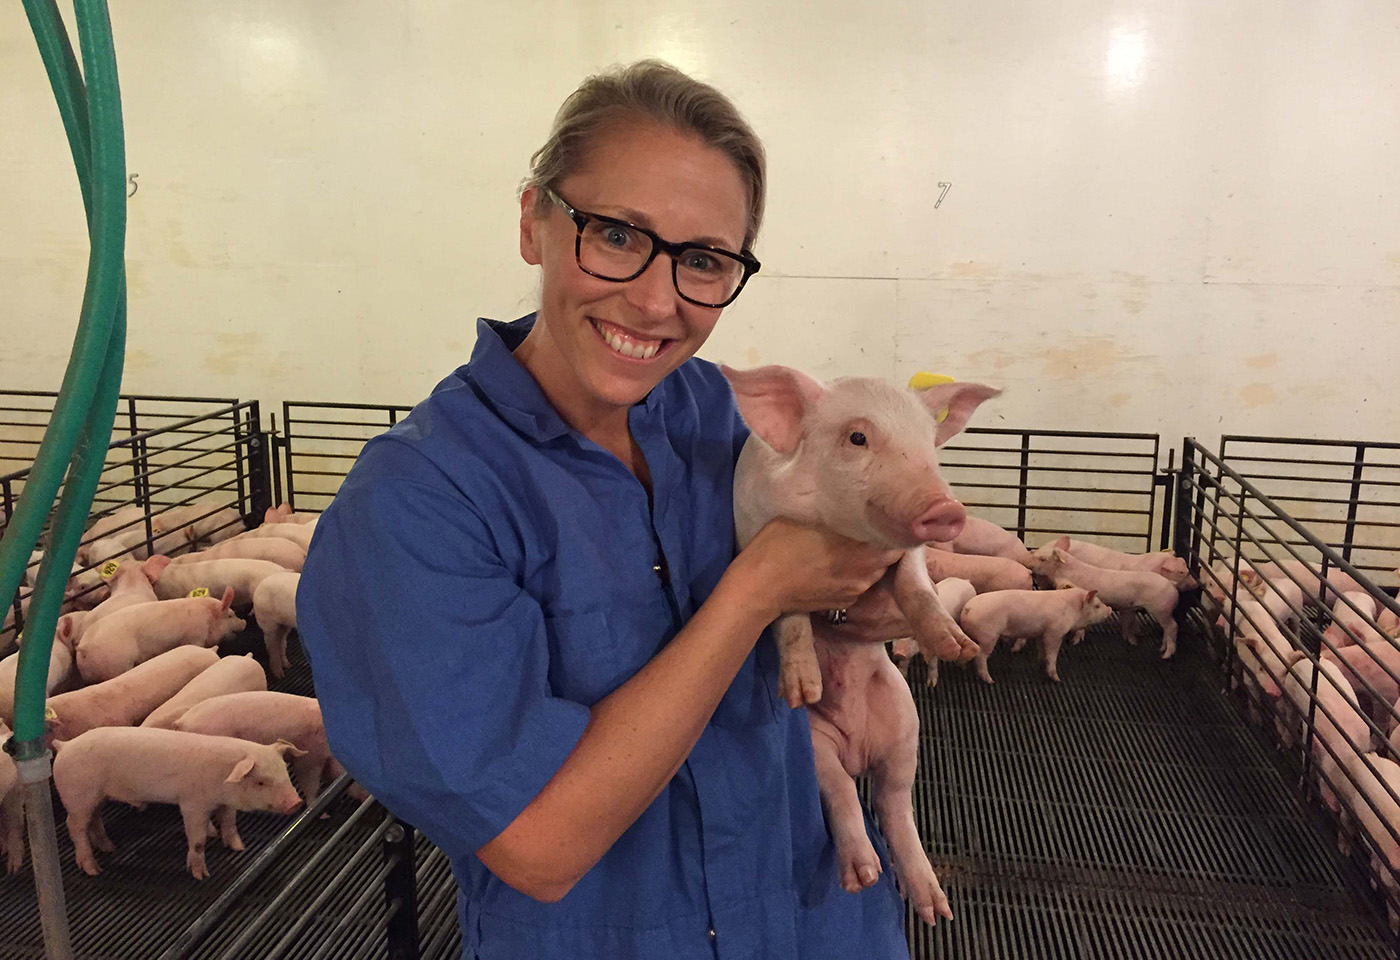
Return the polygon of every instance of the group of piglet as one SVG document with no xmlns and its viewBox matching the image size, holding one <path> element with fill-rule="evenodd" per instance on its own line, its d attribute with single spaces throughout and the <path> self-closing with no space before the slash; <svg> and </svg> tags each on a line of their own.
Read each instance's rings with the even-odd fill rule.
<svg viewBox="0 0 1400 960">
<path fill-rule="evenodd" d="M 1340 818 L 1339 849 L 1349 854 L 1360 828 L 1372 841 L 1372 872 L 1386 888 L 1391 928 L 1400 933 L 1400 885 L 1395 878 L 1400 862 L 1400 808 L 1400 766 L 1400 617 L 1346 572 L 1332 568 L 1324 576 L 1300 560 L 1260 563 L 1230 559 L 1217 560 L 1205 577 L 1205 601 L 1222 629 L 1234 620 L 1236 656 L 1253 719 L 1259 722 L 1261 705 L 1270 711 L 1279 745 L 1290 750 L 1306 736 L 1310 715 L 1313 732 L 1311 748 L 1322 801 Z M 1320 655 L 1315 661 L 1304 649 L 1300 638 L 1305 618 L 1312 616 L 1331 622 L 1321 632 Z"/>
<path fill-rule="evenodd" d="M 187 867 L 197 880 L 207 876 L 205 842 L 214 835 L 235 852 L 244 848 L 235 821 L 237 811 L 291 812 L 316 800 L 324 783 L 344 772 L 329 750 L 317 700 L 269 690 L 265 669 L 252 655 L 221 657 L 215 648 L 244 630 L 249 613 L 263 630 L 270 673 L 281 678 L 287 665 L 286 638 L 296 625 L 295 594 L 316 518 L 281 507 L 269 509 L 261 526 L 247 531 L 238 512 L 196 503 L 159 513 L 151 524 L 156 552 L 151 552 L 144 511 L 126 507 L 96 521 L 85 535 L 51 652 L 45 716 L 46 738 L 54 750 L 53 779 L 64 807 L 78 865 L 91 876 L 100 872 L 94 850 L 112 852 L 98 809 L 104 800 L 179 805 L 188 842 Z M 0 833 L 11 874 L 24 862 L 23 795 L 12 759 L 0 753 Z M 0 661 L 0 741 L 9 738 L 18 652 Z"/>
<path fill-rule="evenodd" d="M 1185 562 L 1169 554 L 1128 555 L 1063 537 L 1032 553 L 1012 534 L 989 522 L 967 516 L 938 469 L 938 449 L 961 430 L 978 406 L 1001 391 L 976 383 L 946 383 L 901 389 L 872 378 L 844 378 L 825 384 L 789 367 L 772 366 L 742 371 L 723 367 L 750 433 L 736 466 L 734 496 L 736 532 L 743 546 L 775 517 L 824 526 L 834 533 L 903 554 L 878 583 L 847 608 L 817 615 L 784 615 L 773 627 L 780 660 L 780 692 L 792 707 L 807 704 L 818 784 L 845 891 L 856 892 L 875 884 L 883 868 L 867 833 L 854 778 L 869 773 L 873 802 L 902 893 L 927 924 L 953 915 L 915 826 L 911 793 L 918 761 L 918 717 L 909 686 L 886 651 L 884 640 L 908 629 L 912 636 L 895 644 L 905 659 L 916 647 L 929 663 L 932 683 L 938 660 L 976 661 L 979 676 L 991 683 L 986 660 L 1000 639 L 1040 639 L 1047 671 L 1056 681 L 1059 646 L 1114 610 L 1146 610 L 1163 627 L 1163 657 L 1175 650 L 1177 590 L 1193 587 Z M 1034 576 L 1062 590 L 1032 590 Z M 1131 616 L 1123 616 L 1125 633 L 1132 630 Z"/>
<path fill-rule="evenodd" d="M 929 543 L 928 569 L 946 609 L 976 646 L 976 672 L 984 682 L 993 683 L 987 661 L 999 640 L 1014 641 L 1013 652 L 1019 652 L 1028 641 L 1038 641 L 1046 675 L 1058 683 L 1058 655 L 1065 640 L 1078 644 L 1087 628 L 1118 611 L 1121 634 L 1130 643 L 1136 643 L 1136 612 L 1145 611 L 1162 629 L 1161 657 L 1170 658 L 1176 648 L 1177 624 L 1174 615 L 1180 592 L 1197 587 L 1184 560 L 1167 551 L 1141 554 L 1127 553 L 1064 535 L 1031 552 L 1016 535 L 984 519 L 968 516 L 961 532 L 951 541 Z M 907 640 L 895 642 L 894 657 L 906 668 L 914 644 Z M 937 660 L 928 661 L 928 685 L 935 686 L 939 676 Z M 1052 589 L 1032 589 L 1037 584 Z"/>
</svg>

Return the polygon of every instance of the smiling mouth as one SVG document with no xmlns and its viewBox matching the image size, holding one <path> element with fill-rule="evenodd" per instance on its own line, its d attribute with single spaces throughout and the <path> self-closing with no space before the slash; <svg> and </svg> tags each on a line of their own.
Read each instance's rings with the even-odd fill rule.
<svg viewBox="0 0 1400 960">
<path fill-rule="evenodd" d="M 624 359 L 645 362 L 665 353 L 675 341 L 671 339 L 643 339 L 617 326 L 595 318 L 589 318 L 591 324 L 601 339 L 615 354 Z"/>
</svg>

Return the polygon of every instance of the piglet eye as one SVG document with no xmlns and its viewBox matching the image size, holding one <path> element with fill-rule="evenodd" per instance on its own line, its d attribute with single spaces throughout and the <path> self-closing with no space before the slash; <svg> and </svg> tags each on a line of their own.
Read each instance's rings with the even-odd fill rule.
<svg viewBox="0 0 1400 960">
<path fill-rule="evenodd" d="M 862 432 L 856 431 L 849 434 L 849 439 L 850 443 L 856 446 L 865 446 L 867 443 L 867 438 Z"/>
</svg>

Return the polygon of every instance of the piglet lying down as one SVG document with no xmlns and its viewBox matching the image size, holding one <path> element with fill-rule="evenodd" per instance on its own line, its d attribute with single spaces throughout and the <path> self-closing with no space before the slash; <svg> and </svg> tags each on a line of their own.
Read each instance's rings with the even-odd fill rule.
<svg viewBox="0 0 1400 960">
<path fill-rule="evenodd" d="M 908 552 L 856 606 L 897 606 L 926 659 L 969 660 L 978 652 L 943 606 L 927 572 L 924 543 L 955 539 L 967 515 L 939 473 L 936 448 L 960 431 L 979 404 L 1000 392 L 979 384 L 951 383 L 920 390 L 900 390 L 874 379 L 848 378 L 825 385 L 795 370 L 777 366 L 744 371 L 723 368 L 734 389 L 739 410 L 752 431 L 735 468 L 736 533 L 745 546 L 770 519 L 781 517 L 826 527 L 853 540 Z M 903 893 L 928 924 L 952 913 L 918 836 L 913 817 L 911 792 L 917 763 L 917 715 L 910 691 L 883 648 L 888 635 L 867 636 L 853 607 L 851 624 L 843 628 L 809 615 L 785 615 L 774 624 L 781 665 L 780 688 L 791 706 L 812 705 L 810 720 L 818 783 L 847 891 L 856 892 L 875 883 L 882 866 L 866 831 L 853 777 L 872 774 L 873 798 Z"/>
</svg>

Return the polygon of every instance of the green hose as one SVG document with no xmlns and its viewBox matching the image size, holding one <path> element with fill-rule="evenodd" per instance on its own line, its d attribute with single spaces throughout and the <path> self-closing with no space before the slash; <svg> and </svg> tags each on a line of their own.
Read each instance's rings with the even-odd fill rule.
<svg viewBox="0 0 1400 960">
<path fill-rule="evenodd" d="M 0 544 L 0 596 L 13 596 L 67 468 L 72 463 L 39 573 L 16 678 L 15 717 L 16 759 L 22 761 L 42 756 L 43 708 L 53 633 L 71 566 L 105 460 L 120 383 L 125 341 L 124 259 L 126 180 L 120 96 L 109 16 L 104 0 L 74 0 L 86 90 L 54 0 L 24 0 L 25 9 L 45 64 L 69 140 L 87 212 L 91 250 L 82 307 L 74 345 L 54 411 L 14 515 Z"/>
</svg>

